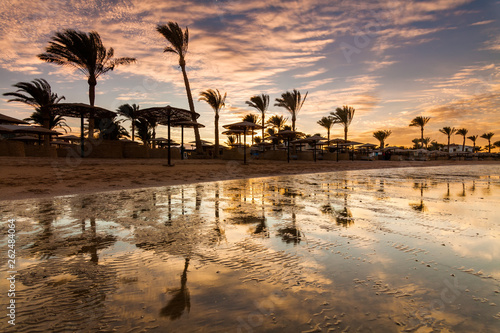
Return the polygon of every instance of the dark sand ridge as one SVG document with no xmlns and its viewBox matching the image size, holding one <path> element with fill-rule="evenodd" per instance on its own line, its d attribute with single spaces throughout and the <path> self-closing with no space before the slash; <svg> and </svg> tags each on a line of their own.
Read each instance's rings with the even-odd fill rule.
<svg viewBox="0 0 500 333">
<path fill-rule="evenodd" d="M 166 161 L 162 159 L 85 159 L 71 160 L 63 159 L 0 157 L 0 200 L 11 200 L 48 197 L 126 189 L 174 185 L 223 180 L 338 171 L 351 170 L 435 166 L 474 165 L 483 165 L 500 164 L 500 161 L 358 161 L 319 161 L 315 163 L 307 161 L 293 161 L 289 164 L 281 161 L 251 161 L 247 166 L 237 161 L 207 160 L 193 160 L 175 161 L 175 166 L 171 167 L 166 166 Z"/>
</svg>

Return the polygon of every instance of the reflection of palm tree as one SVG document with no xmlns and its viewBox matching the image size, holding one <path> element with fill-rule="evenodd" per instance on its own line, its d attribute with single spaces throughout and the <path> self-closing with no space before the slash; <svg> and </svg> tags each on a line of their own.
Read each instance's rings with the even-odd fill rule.
<svg viewBox="0 0 500 333">
<path fill-rule="evenodd" d="M 427 206 L 424 204 L 423 199 L 423 190 L 427 188 L 427 184 L 421 183 L 414 183 L 414 184 L 413 188 L 418 190 L 419 188 L 421 199 L 420 197 L 420 202 L 414 203 L 409 203 L 409 204 L 412 208 L 413 209 L 420 212 L 424 212 L 427 211 Z"/>
<path fill-rule="evenodd" d="M 185 308 L 189 314 L 191 305 L 190 300 L 190 294 L 189 290 L 186 285 L 187 283 L 187 272 L 190 260 L 189 257 L 186 257 L 183 272 L 181 276 L 181 286 L 182 287 L 168 290 L 166 291 L 174 295 L 170 300 L 167 305 L 160 310 L 160 315 L 164 317 L 169 317 L 170 320 L 177 320 L 183 315 Z"/>
<path fill-rule="evenodd" d="M 45 53 L 37 55 L 41 60 L 59 65 L 76 68 L 87 76 L 89 88 L 89 101 L 91 106 L 94 106 L 95 96 L 95 87 L 97 84 L 97 78 L 101 75 L 113 70 L 117 66 L 135 62 L 136 58 L 113 58 L 114 54 L 113 48 L 106 49 L 102 43 L 100 35 L 95 31 L 87 33 L 70 29 L 61 32 L 57 32 L 50 41 Z M 94 119 L 92 114 L 89 119 L 89 138 L 93 138 L 94 126 Z"/>
<path fill-rule="evenodd" d="M 296 246 L 301 240 L 301 233 L 300 229 L 296 226 L 296 216 L 295 212 L 292 212 L 292 221 L 291 225 L 284 225 L 286 226 L 277 230 L 278 235 L 282 238 L 283 241 L 287 243 L 287 244 L 292 243 Z"/>
</svg>

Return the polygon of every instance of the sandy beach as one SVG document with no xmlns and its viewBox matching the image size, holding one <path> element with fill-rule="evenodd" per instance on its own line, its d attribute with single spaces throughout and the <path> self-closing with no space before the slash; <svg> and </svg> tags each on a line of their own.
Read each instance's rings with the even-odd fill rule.
<svg viewBox="0 0 500 333">
<path fill-rule="evenodd" d="M 63 158 L 57 159 L 0 157 L 0 200 L 11 200 L 48 197 L 127 189 L 196 183 L 223 180 L 326 172 L 352 170 L 431 166 L 482 165 L 500 164 L 500 161 L 358 161 L 319 161 L 315 163 L 307 161 L 293 161 L 289 163 L 278 161 L 252 161 L 245 165 L 241 162 L 235 161 L 209 160 L 176 160 L 174 167 L 168 167 L 163 159 L 80 159 L 71 161 Z"/>
</svg>

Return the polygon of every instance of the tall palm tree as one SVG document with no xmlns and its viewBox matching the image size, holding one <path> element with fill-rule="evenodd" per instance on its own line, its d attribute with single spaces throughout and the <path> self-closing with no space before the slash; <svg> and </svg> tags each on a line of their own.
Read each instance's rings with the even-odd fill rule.
<svg viewBox="0 0 500 333">
<path fill-rule="evenodd" d="M 448 141 L 448 153 L 449 151 L 450 143 L 450 139 L 451 135 L 453 135 L 456 131 L 457 130 L 453 127 L 444 127 L 441 129 L 439 129 L 439 133 L 440 132 L 446 135 L 447 135 Z"/>
<path fill-rule="evenodd" d="M 38 55 L 39 59 L 50 63 L 54 63 L 58 65 L 72 67 L 77 69 L 86 75 L 89 87 L 89 101 L 91 106 L 94 106 L 95 98 L 95 87 L 97 84 L 97 78 L 101 75 L 113 70 L 116 66 L 128 64 L 135 62 L 135 58 L 126 57 L 118 58 L 113 58 L 114 54 L 113 48 L 106 49 L 102 43 L 100 35 L 94 31 L 87 33 L 80 31 L 71 29 L 67 29 L 61 32 L 56 32 L 49 43 L 44 53 Z M 89 138 L 92 138 L 94 130 L 94 118 L 92 113 L 89 118 Z"/>
<path fill-rule="evenodd" d="M 280 116 L 276 115 L 274 115 L 268 119 L 267 124 L 270 125 L 279 132 L 279 131 L 283 129 L 288 119 L 281 115 Z"/>
<path fill-rule="evenodd" d="M 219 114 L 220 110 L 225 106 L 225 101 L 227 94 L 225 92 L 223 97 L 217 88 L 216 90 L 209 89 L 208 90 L 201 92 L 199 100 L 202 100 L 208 103 L 213 109 L 215 113 L 215 150 L 214 157 L 217 158 L 219 153 L 219 128 L 218 130 Z"/>
<path fill-rule="evenodd" d="M 189 36 L 189 32 L 187 26 L 184 32 L 179 26 L 178 23 L 170 21 L 165 25 L 157 25 L 156 30 L 169 42 L 171 46 L 167 46 L 164 50 L 165 53 L 173 53 L 179 55 L 179 65 L 182 72 L 189 105 L 192 116 L 192 121 L 196 122 L 196 116 L 194 104 L 186 69 L 186 63 L 185 58 L 188 50 Z M 194 129 L 197 153 L 201 154 L 203 151 L 201 140 L 198 127 L 194 125 Z"/>
<path fill-rule="evenodd" d="M 463 137 L 463 141 L 462 152 L 465 152 L 465 143 L 466 137 L 468 133 L 468 130 L 464 128 L 460 128 L 462 129 L 457 129 L 456 134 L 457 135 L 462 135 Z"/>
<path fill-rule="evenodd" d="M 430 118 L 431 117 L 417 116 L 410 122 L 409 126 L 417 126 L 421 128 L 421 137 L 420 139 L 423 146 L 424 136 L 423 137 L 424 130 L 424 126 L 429 122 Z"/>
<path fill-rule="evenodd" d="M 380 149 L 383 149 L 385 146 L 385 141 L 392 133 L 392 131 L 390 130 L 380 130 L 375 132 L 374 131 L 373 135 L 380 143 Z"/>
<path fill-rule="evenodd" d="M 331 116 L 327 116 L 329 117 L 323 117 L 316 123 L 318 124 L 326 129 L 327 129 L 327 136 L 329 142 L 330 140 L 330 132 L 331 128 L 335 122 L 333 117 Z"/>
<path fill-rule="evenodd" d="M 476 150 L 476 141 L 478 137 L 478 135 L 473 135 L 466 138 L 470 140 L 473 142 L 473 154 Z"/>
<path fill-rule="evenodd" d="M 308 93 L 307 91 L 303 99 L 300 92 L 295 89 L 291 92 L 286 92 L 281 95 L 281 98 L 276 98 L 275 101 L 276 101 L 275 106 L 283 107 L 284 108 L 291 113 L 292 117 L 292 131 L 296 131 L 296 125 L 295 127 L 296 119 L 297 115 L 301 109 L 307 97 Z"/>
<path fill-rule="evenodd" d="M 343 125 L 344 129 L 344 140 L 346 140 L 347 142 L 348 128 L 351 123 L 355 113 L 355 109 L 353 107 L 347 106 L 343 106 L 342 108 L 338 108 L 334 111 L 336 112 L 331 112 L 332 116 L 333 114 L 334 122 Z"/>
<path fill-rule="evenodd" d="M 135 133 L 135 120 L 139 117 L 137 116 L 139 109 L 139 105 L 133 104 L 132 105 L 128 104 L 124 104 L 120 106 L 119 106 L 117 110 L 118 113 L 123 116 L 130 120 L 132 125 L 131 124 L 132 136 L 132 141 L 134 141 Z"/>
<path fill-rule="evenodd" d="M 494 135 L 494 133 L 492 132 L 487 132 L 489 133 L 485 133 L 481 135 L 481 138 L 487 139 L 488 141 L 488 153 L 491 153 L 491 139 Z"/>
<path fill-rule="evenodd" d="M 18 82 L 12 86 L 18 88 L 18 90 L 14 92 L 8 92 L 2 95 L 14 97 L 7 102 L 20 102 L 26 104 L 35 108 L 35 111 L 29 119 L 34 122 L 40 124 L 45 128 L 50 129 L 61 124 L 67 126 L 62 117 L 53 117 L 50 111 L 47 107 L 52 104 L 56 104 L 61 100 L 66 98 L 63 96 L 59 97 L 57 94 L 52 92 L 50 84 L 45 79 L 35 79 L 30 82 Z M 49 144 L 50 136 L 47 134 L 44 138 L 44 143 L 47 147 Z"/>
<path fill-rule="evenodd" d="M 262 127 L 262 139 L 264 138 L 265 116 L 265 114 L 268 108 L 269 104 L 269 95 L 265 94 L 251 96 L 250 101 L 246 101 L 246 104 L 256 109 L 261 113 Z"/>
</svg>

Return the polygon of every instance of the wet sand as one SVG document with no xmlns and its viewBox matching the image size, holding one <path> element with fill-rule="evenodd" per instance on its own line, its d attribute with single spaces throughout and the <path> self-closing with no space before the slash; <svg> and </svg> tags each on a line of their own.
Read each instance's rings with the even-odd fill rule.
<svg viewBox="0 0 500 333">
<path fill-rule="evenodd" d="M 167 161 L 162 159 L 84 159 L 70 160 L 62 159 L 0 157 L 0 200 L 11 200 L 37 198 L 46 198 L 55 196 L 79 194 L 126 189 L 198 183 L 212 181 L 325 172 L 351 170 L 376 169 L 408 167 L 442 166 L 469 165 L 485 165 L 500 164 L 500 161 L 358 161 L 319 161 L 315 163 L 307 161 L 293 161 L 289 163 L 278 161 L 250 161 L 247 166 L 237 161 L 205 160 L 175 160 L 173 168 L 166 166 Z"/>
<path fill-rule="evenodd" d="M 0 320 L 0 331 L 11 332 L 378 332 L 496 332 L 500 318 L 500 293 L 498 204 L 500 200 L 500 164 L 365 170 L 199 183 L 150 189 L 139 189 L 20 201 L 3 201 L 0 206 L 3 217 L 16 219 L 16 327 Z M 5 296 L 10 287 L 7 278 L 7 225 L 0 225 L 0 293 Z"/>
</svg>

